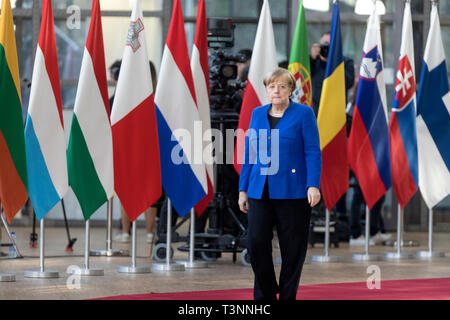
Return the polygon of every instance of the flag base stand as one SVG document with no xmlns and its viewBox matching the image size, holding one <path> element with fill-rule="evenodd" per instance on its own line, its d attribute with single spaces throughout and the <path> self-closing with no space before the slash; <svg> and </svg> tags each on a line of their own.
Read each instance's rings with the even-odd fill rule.
<svg viewBox="0 0 450 320">
<path fill-rule="evenodd" d="M 55 271 L 51 271 L 49 270 L 45 271 L 35 270 L 31 270 L 27 271 L 24 271 L 24 277 L 29 278 L 47 278 L 45 279 L 54 278 L 59 278 L 59 272 Z"/>
<path fill-rule="evenodd" d="M 185 269 L 193 269 L 208 268 L 208 263 L 205 261 L 199 261 L 196 260 L 192 261 L 176 261 L 176 264 L 184 265 Z"/>
<path fill-rule="evenodd" d="M 114 256 L 129 256 L 129 251 L 125 250 L 113 249 L 109 250 L 90 250 L 90 256 L 105 256 L 109 257 Z"/>
<path fill-rule="evenodd" d="M 361 254 L 353 254 L 352 256 L 352 260 L 355 261 L 377 261 L 382 260 L 382 255 L 376 254 L 372 254 L 365 253 Z"/>
<path fill-rule="evenodd" d="M 119 266 L 116 270 L 120 273 L 139 274 L 146 273 L 150 273 L 151 271 L 150 267 L 146 266 Z"/>
<path fill-rule="evenodd" d="M 0 282 L 15 282 L 16 280 L 15 274 L 0 274 Z"/>
<path fill-rule="evenodd" d="M 386 259 L 391 260 L 412 259 L 414 258 L 414 253 L 410 252 L 384 252 L 386 253 L 384 255 Z"/>
<path fill-rule="evenodd" d="M 312 256 L 311 259 L 312 262 L 321 263 L 328 263 L 339 262 L 341 261 L 341 257 L 335 256 L 324 255 L 320 256 L 319 255 L 317 256 Z"/>
<path fill-rule="evenodd" d="M 427 250 L 428 251 L 418 251 L 416 252 L 416 256 L 419 258 L 424 258 L 422 259 L 437 257 L 445 257 L 445 252 L 441 251 L 431 251 L 431 252 Z"/>
<path fill-rule="evenodd" d="M 415 247 L 420 246 L 420 243 L 416 240 L 402 240 L 401 242 L 401 246 L 404 247 Z M 395 247 L 397 246 L 397 241 L 395 240 L 388 240 L 384 242 L 385 247 L 386 246 L 390 246 Z"/>
<path fill-rule="evenodd" d="M 185 266 L 181 264 L 173 263 L 168 263 L 170 264 L 164 263 L 156 263 L 152 264 L 152 270 L 155 271 L 183 271 L 185 270 Z"/>
<path fill-rule="evenodd" d="M 74 269 L 70 271 L 72 272 L 68 272 L 68 274 L 86 276 L 104 276 L 104 270 L 99 268 L 91 268 L 87 269 L 86 268 L 82 269 Z"/>
</svg>

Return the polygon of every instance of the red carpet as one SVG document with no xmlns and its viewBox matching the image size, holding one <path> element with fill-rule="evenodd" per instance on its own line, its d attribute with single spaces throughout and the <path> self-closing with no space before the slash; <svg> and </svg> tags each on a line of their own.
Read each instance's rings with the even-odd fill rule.
<svg viewBox="0 0 450 320">
<path fill-rule="evenodd" d="M 437 278 L 433 279 L 423 279 L 395 280 L 381 281 L 381 289 L 368 289 L 366 282 L 328 284 L 312 285 L 302 285 L 299 289 L 297 296 L 297 300 L 450 300 L 450 278 Z M 153 293 L 133 295 L 123 295 L 101 298 L 96 300 L 250 300 L 253 298 L 252 289 L 234 289 L 230 290 L 221 290 L 186 292 L 160 293 Z"/>
</svg>

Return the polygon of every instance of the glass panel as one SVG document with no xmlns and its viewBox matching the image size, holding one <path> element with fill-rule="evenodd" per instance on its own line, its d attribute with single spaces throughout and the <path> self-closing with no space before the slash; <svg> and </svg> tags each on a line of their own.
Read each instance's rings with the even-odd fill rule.
<svg viewBox="0 0 450 320">
<path fill-rule="evenodd" d="M 244 49 L 248 49 L 253 50 L 254 43 L 256 34 L 257 26 L 256 24 L 247 24 L 239 23 L 241 24 L 236 24 L 235 33 L 235 44 L 233 50 L 234 52 L 238 52 L 240 50 Z"/>
<path fill-rule="evenodd" d="M 269 0 L 270 8 L 270 10 L 272 18 L 286 18 L 287 16 L 287 0 Z M 243 3 L 243 1 L 239 1 L 242 3 Z"/>
<path fill-rule="evenodd" d="M 284 61 L 288 60 L 288 57 L 286 52 L 287 46 L 286 42 L 287 40 L 287 25 L 283 24 L 274 24 L 273 26 L 274 30 L 275 44 L 277 53 L 277 57 L 278 63 L 284 62 Z"/>
<path fill-rule="evenodd" d="M 123 10 L 127 11 L 132 9 L 131 0 L 100 0 L 100 5 L 102 10 L 116 10 L 118 11 Z M 54 9 L 65 9 L 71 5 L 76 5 L 83 9 L 90 9 L 92 6 L 92 0 L 59 0 L 57 1 L 53 1 L 52 5 Z M 141 2 L 141 6 L 143 11 L 150 10 L 162 10 L 162 0 L 146 0 Z M 31 8 L 32 6 L 33 0 L 23 0 L 23 8 Z M 41 5 L 42 7 L 42 0 L 40 0 Z"/>
<path fill-rule="evenodd" d="M 444 52 L 446 57 L 447 70 L 449 77 L 449 82 L 450 80 L 450 55 L 449 57 L 450 51 L 450 25 L 445 25 L 447 26 L 441 26 L 441 34 L 444 48 Z"/>
<path fill-rule="evenodd" d="M 207 17 L 229 17 L 231 16 L 231 12 L 230 3 L 227 1 L 213 0 L 206 0 L 205 4 L 206 8 L 206 13 Z M 186 1 L 193 1 L 191 0 L 183 0 Z"/>
<path fill-rule="evenodd" d="M 422 0 L 412 0 L 411 3 L 411 11 L 414 15 L 414 13 L 420 14 L 423 13 L 424 9 L 424 1 Z M 384 3 L 386 7 L 386 12 L 391 13 L 396 13 L 396 4 L 397 0 L 385 0 Z M 404 9 L 403 3 L 401 6 L 402 10 Z M 400 14 L 403 16 L 403 13 Z"/>
<path fill-rule="evenodd" d="M 450 0 L 443 0 L 439 1 L 439 10 L 440 14 L 450 14 Z"/>
</svg>

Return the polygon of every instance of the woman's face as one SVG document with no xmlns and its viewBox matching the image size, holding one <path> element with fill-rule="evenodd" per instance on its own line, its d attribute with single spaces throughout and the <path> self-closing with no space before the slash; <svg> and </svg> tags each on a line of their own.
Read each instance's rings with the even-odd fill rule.
<svg viewBox="0 0 450 320">
<path fill-rule="evenodd" d="M 291 88 L 287 82 L 282 78 L 281 77 L 275 79 L 266 86 L 266 89 L 268 97 L 272 105 L 288 105 L 289 103 L 289 98 L 291 94 Z"/>
</svg>

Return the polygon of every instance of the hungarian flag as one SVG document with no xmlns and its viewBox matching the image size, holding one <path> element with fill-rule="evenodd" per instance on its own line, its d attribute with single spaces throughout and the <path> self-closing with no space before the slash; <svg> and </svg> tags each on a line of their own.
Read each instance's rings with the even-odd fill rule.
<svg viewBox="0 0 450 320">
<path fill-rule="evenodd" d="M 234 158 L 234 166 L 237 172 L 240 173 L 244 157 L 245 141 L 245 135 L 249 127 L 252 112 L 255 108 L 269 103 L 265 87 L 263 83 L 264 78 L 278 67 L 272 23 L 268 0 L 264 0 L 258 24 L 252 55 L 248 78 L 242 103 L 239 120 Z"/>
<path fill-rule="evenodd" d="M 311 82 L 310 63 L 309 50 L 306 24 L 305 11 L 303 5 L 303 0 L 300 0 L 297 20 L 290 55 L 288 69 L 294 76 L 296 80 L 296 88 L 293 93 L 292 100 L 299 103 L 313 107 L 312 106 L 312 97 Z"/>
<path fill-rule="evenodd" d="M 163 187 L 172 204 L 179 215 L 184 216 L 208 194 L 208 188 L 205 168 L 202 158 L 202 131 L 198 129 L 201 124 L 199 112 L 197 108 L 196 93 L 190 63 L 185 33 L 183 17 L 180 0 L 175 0 L 173 9 L 172 18 L 162 59 L 159 79 L 155 97 L 155 102 L 157 109 L 158 130 L 159 134 L 162 176 Z"/>
<path fill-rule="evenodd" d="M 416 109 L 415 105 L 416 95 L 416 85 L 415 78 L 414 57 L 413 36 L 410 3 L 406 1 L 404 11 L 400 57 L 398 66 L 394 100 L 389 127 L 389 132 L 391 148 L 392 179 L 394 190 L 401 208 L 404 208 L 410 199 L 416 192 L 418 188 L 418 161 L 416 127 Z"/>
<path fill-rule="evenodd" d="M 214 196 L 214 189 L 213 185 L 214 181 L 211 126 L 210 115 L 209 92 L 209 77 L 208 54 L 207 29 L 207 25 L 205 4 L 205 0 L 200 0 L 198 6 L 196 32 L 191 59 L 191 66 L 199 115 L 202 124 L 203 150 L 203 159 L 206 169 L 207 186 L 208 188 L 207 194 L 195 207 L 197 215 L 201 215 L 204 211 Z"/>
<path fill-rule="evenodd" d="M 69 182 L 80 204 L 84 216 L 86 220 L 103 204 L 113 196 L 114 190 L 112 135 L 109 114 L 109 104 L 104 51 L 100 8 L 99 0 L 94 0 L 92 6 L 92 16 L 82 63 L 71 128 L 67 155 L 68 161 L 68 170 Z"/>
<path fill-rule="evenodd" d="M 379 18 L 375 8 L 369 19 L 365 38 L 353 118 L 349 139 L 348 148 L 349 162 L 356 176 L 364 197 L 367 206 L 371 209 L 376 202 L 382 197 L 391 186 L 391 173 L 389 139 L 387 117 L 386 90 L 384 80 L 382 50 Z"/>
<path fill-rule="evenodd" d="M 445 55 L 441 34 L 437 4 L 433 3 L 431 12 L 430 27 L 424 55 L 424 60 L 417 97 L 417 114 L 416 121 L 418 152 L 419 176 L 419 186 L 423 199 L 430 209 L 450 194 L 450 92 Z"/>
<path fill-rule="evenodd" d="M 161 197 L 161 174 L 158 137 L 152 82 L 145 37 L 145 30 L 140 0 L 134 0 L 130 24 L 124 52 L 111 115 L 114 167 L 114 182 L 115 190 L 127 215 L 131 221 L 135 221 L 139 215 L 156 202 Z"/>
<path fill-rule="evenodd" d="M 9 224 L 25 203 L 28 198 L 27 189 L 28 180 L 27 175 L 24 133 L 23 128 L 22 109 L 19 74 L 13 19 L 10 0 L 2 0 L 2 6 L 0 22 L 0 94 L 2 101 L 0 105 L 0 202 L 3 208 L 7 220 Z"/>
<path fill-rule="evenodd" d="M 38 45 L 37 47 L 31 86 L 30 99 L 25 130 L 25 139 L 26 145 L 29 195 L 37 217 L 40 220 L 63 198 L 68 189 L 68 183 L 66 149 L 63 120 L 60 84 L 54 25 L 51 0 L 43 0 L 42 19 Z"/>
<path fill-rule="evenodd" d="M 345 77 L 344 63 L 342 51 L 342 42 L 338 2 L 333 3 L 331 35 L 331 40 L 328 58 L 321 95 L 317 121 L 318 125 L 323 162 L 322 166 L 321 187 L 324 201 L 328 210 L 332 209 L 348 188 L 349 173 L 346 149 L 347 149 L 346 120 L 346 100 Z"/>
</svg>

